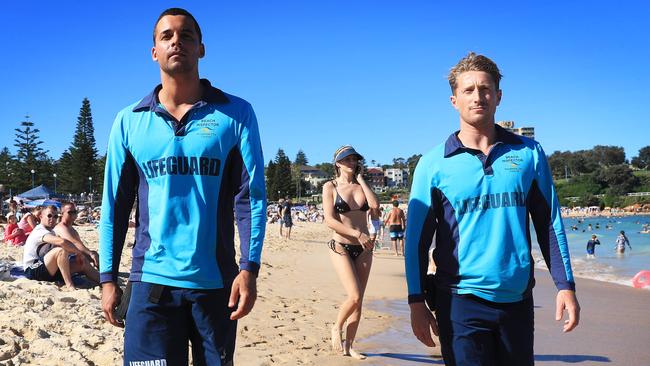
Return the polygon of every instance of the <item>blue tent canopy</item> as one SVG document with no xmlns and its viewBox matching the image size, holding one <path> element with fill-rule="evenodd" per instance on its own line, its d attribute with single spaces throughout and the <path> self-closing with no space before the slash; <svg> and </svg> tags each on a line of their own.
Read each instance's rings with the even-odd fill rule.
<svg viewBox="0 0 650 366">
<path fill-rule="evenodd" d="M 55 206 L 60 209 L 61 208 L 61 204 L 60 202 L 48 199 L 38 199 L 40 200 L 36 200 L 25 203 L 24 207 L 29 208 L 33 208 L 39 206 Z"/>
<path fill-rule="evenodd" d="M 47 199 L 59 196 L 54 193 L 54 192 L 44 185 L 40 185 L 27 191 L 17 195 L 19 197 L 29 199 Z"/>
</svg>

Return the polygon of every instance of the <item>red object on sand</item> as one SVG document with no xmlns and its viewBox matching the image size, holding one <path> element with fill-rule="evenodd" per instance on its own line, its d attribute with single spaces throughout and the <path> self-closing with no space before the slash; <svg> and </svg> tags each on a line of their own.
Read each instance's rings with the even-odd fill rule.
<svg viewBox="0 0 650 366">
<path fill-rule="evenodd" d="M 648 286 L 650 286 L 650 271 L 644 270 L 642 270 L 635 275 L 632 280 L 633 287 L 638 288 L 642 288 Z"/>
</svg>

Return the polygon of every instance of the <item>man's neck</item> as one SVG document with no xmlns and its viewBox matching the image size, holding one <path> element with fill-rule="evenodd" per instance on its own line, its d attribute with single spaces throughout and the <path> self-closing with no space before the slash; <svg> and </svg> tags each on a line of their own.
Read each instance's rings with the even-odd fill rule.
<svg viewBox="0 0 650 366">
<path fill-rule="evenodd" d="M 192 105 L 201 99 L 202 92 L 202 88 L 198 74 L 180 75 L 172 76 L 161 72 L 162 89 L 160 91 L 158 96 L 161 103 L 167 108 L 175 109 L 184 105 Z"/>
<path fill-rule="evenodd" d="M 459 139 L 465 147 L 482 151 L 486 156 L 489 152 L 490 148 L 496 143 L 496 128 L 493 120 L 478 124 L 470 124 L 462 120 L 461 119 L 460 128 L 460 132 L 457 134 Z"/>
</svg>

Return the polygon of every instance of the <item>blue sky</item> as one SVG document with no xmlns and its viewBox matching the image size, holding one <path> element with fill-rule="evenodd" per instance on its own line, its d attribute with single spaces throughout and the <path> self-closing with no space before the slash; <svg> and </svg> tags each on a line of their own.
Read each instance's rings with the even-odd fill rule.
<svg viewBox="0 0 650 366">
<path fill-rule="evenodd" d="M 150 57 L 153 24 L 162 9 L 180 5 L 194 14 L 202 28 L 207 55 L 200 63 L 200 74 L 222 90 L 248 99 L 257 111 L 266 162 L 282 147 L 292 160 L 301 148 L 311 163 L 330 161 L 332 152 L 342 144 L 353 144 L 367 159 L 383 163 L 429 150 L 458 128 L 458 115 L 449 103 L 448 70 L 470 50 L 487 55 L 501 67 L 503 97 L 496 120 L 514 120 L 517 126 L 535 126 L 536 135 L 548 154 L 554 151 L 588 149 L 598 144 L 624 146 L 628 160 L 650 143 L 650 120 L 644 111 L 650 103 L 650 37 L 647 29 L 650 7 L 643 1 L 502 1 L 333 1 L 212 1 L 12 2 L 5 5 L 5 56 L 0 59 L 4 87 L 0 88 L 0 102 L 3 112 L 0 146 L 15 152 L 13 130 L 29 113 L 52 157 L 57 158 L 70 144 L 83 97 L 90 98 L 98 148 L 103 155 L 113 118 L 120 109 L 139 100 L 159 82 L 159 70 Z"/>
</svg>

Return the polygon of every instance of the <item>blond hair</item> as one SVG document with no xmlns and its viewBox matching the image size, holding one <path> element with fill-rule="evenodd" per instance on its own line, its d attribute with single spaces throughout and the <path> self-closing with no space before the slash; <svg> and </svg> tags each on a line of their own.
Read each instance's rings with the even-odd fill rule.
<svg viewBox="0 0 650 366">
<path fill-rule="evenodd" d="M 466 56 L 459 61 L 449 72 L 448 79 L 452 92 L 455 96 L 457 85 L 457 78 L 461 73 L 471 71 L 479 71 L 489 73 L 495 84 L 496 90 L 499 90 L 499 85 L 502 75 L 496 64 L 490 59 L 485 56 L 477 54 L 473 52 L 469 52 Z"/>
</svg>

